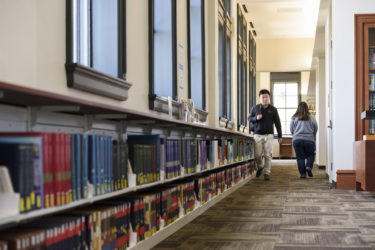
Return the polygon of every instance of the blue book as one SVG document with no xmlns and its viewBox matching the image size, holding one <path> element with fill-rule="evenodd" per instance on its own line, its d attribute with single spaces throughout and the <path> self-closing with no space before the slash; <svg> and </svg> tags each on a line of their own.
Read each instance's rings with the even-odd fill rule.
<svg viewBox="0 0 375 250">
<path fill-rule="evenodd" d="M 81 198 L 81 190 L 82 186 L 81 181 L 81 173 L 82 165 L 81 154 L 82 148 L 81 135 L 77 135 L 76 137 L 77 141 L 76 150 L 77 153 L 76 158 L 76 170 L 77 188 L 77 199 L 80 200 Z"/>
<path fill-rule="evenodd" d="M 106 189 L 105 189 L 107 182 L 106 184 L 106 179 L 105 164 L 106 166 L 105 157 L 105 147 L 104 138 L 105 137 L 101 136 L 99 138 L 99 146 L 100 164 L 100 194 L 104 194 Z"/>
<path fill-rule="evenodd" d="M 95 138 L 96 156 L 96 185 L 97 191 L 96 189 L 97 195 L 99 195 L 101 194 L 101 163 L 100 146 L 100 137 L 96 135 L 95 134 Z"/>
<path fill-rule="evenodd" d="M 83 182 L 82 186 L 83 188 L 81 197 L 83 198 L 87 198 L 88 196 L 88 174 L 89 166 L 88 168 L 89 162 L 89 150 L 88 135 L 83 135 L 83 145 L 82 156 L 83 164 L 82 162 L 83 171 L 83 175 L 82 173 L 83 178 Z"/>
<path fill-rule="evenodd" d="M 0 165 L 3 165 L 7 167 L 10 173 L 13 187 L 15 192 L 20 194 L 19 206 L 19 210 L 21 213 L 30 211 L 32 209 L 31 204 L 31 198 L 33 190 L 34 174 L 34 158 L 35 152 L 33 148 L 34 144 L 29 144 L 12 142 L 8 141 L 9 142 L 0 142 Z"/>
<path fill-rule="evenodd" d="M 96 141 L 95 136 L 91 135 L 89 135 L 88 138 L 88 177 L 91 184 L 93 185 L 94 193 L 95 197 L 97 194 L 97 164 L 96 145 Z"/>
<path fill-rule="evenodd" d="M 113 167 L 113 150 L 112 137 L 108 136 L 107 138 L 108 152 L 108 157 L 107 155 L 109 170 L 109 176 L 110 186 L 109 191 L 112 192 L 114 191 L 114 184 Z"/>
<path fill-rule="evenodd" d="M 77 135 L 73 134 L 71 137 L 71 168 L 72 178 L 71 176 L 72 184 L 72 201 L 76 201 L 77 199 L 77 186 L 76 171 L 77 165 L 76 167 L 76 163 L 77 147 L 76 149 L 77 143 Z"/>
<path fill-rule="evenodd" d="M 29 144 L 33 145 L 33 168 L 25 170 L 30 174 L 27 174 L 27 186 L 30 193 L 30 204 L 31 210 L 43 208 L 44 201 L 43 198 L 43 146 L 42 137 L 37 136 L 37 137 L 33 136 L 29 137 L 8 136 L 6 137 L 0 137 L 0 143 L 25 144 Z"/>
</svg>

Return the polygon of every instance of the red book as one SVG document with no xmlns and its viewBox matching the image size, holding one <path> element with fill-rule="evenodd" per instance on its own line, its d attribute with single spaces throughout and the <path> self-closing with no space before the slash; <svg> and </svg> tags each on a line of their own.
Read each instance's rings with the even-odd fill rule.
<svg viewBox="0 0 375 250">
<path fill-rule="evenodd" d="M 61 178 L 62 180 L 61 171 L 61 162 L 62 160 L 60 156 L 61 154 L 61 138 L 59 133 L 53 133 L 52 136 L 53 137 L 52 142 L 53 153 L 52 154 L 52 163 L 53 183 L 53 189 L 54 203 L 53 205 L 59 206 L 62 204 L 61 197 Z"/>
<path fill-rule="evenodd" d="M 69 134 L 65 134 L 65 150 L 64 154 L 65 158 L 65 181 L 64 179 L 65 185 L 65 200 L 66 204 L 72 201 L 72 189 L 71 170 L 71 135 Z"/>
</svg>

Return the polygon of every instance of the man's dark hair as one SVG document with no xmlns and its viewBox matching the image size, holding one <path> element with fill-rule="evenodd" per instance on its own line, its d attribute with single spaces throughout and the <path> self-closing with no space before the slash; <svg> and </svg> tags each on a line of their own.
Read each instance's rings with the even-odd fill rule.
<svg viewBox="0 0 375 250">
<path fill-rule="evenodd" d="M 263 89 L 259 91 L 259 96 L 264 94 L 268 94 L 270 97 L 270 93 L 267 89 Z"/>
</svg>

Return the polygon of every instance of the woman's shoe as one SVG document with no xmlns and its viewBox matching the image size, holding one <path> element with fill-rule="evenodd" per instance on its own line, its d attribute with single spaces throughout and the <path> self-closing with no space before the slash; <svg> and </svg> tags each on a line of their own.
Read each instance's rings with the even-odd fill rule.
<svg viewBox="0 0 375 250">
<path fill-rule="evenodd" d="M 306 168 L 306 172 L 307 172 L 309 177 L 313 177 L 312 171 L 311 168 Z"/>
<path fill-rule="evenodd" d="M 307 177 L 305 175 L 301 175 L 300 177 L 301 179 L 305 179 Z"/>
</svg>

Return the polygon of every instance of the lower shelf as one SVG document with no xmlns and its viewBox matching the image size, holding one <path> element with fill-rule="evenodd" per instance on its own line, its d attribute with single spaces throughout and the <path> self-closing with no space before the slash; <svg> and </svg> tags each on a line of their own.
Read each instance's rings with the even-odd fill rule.
<svg viewBox="0 0 375 250">
<path fill-rule="evenodd" d="M 244 185 L 251 180 L 254 175 L 252 175 L 245 179 L 234 186 L 228 189 L 222 193 L 216 196 L 209 201 L 197 208 L 195 210 L 180 218 L 171 224 L 160 230 L 150 237 L 138 243 L 134 246 L 128 249 L 135 250 L 141 250 L 150 249 L 158 244 L 190 222 L 206 211 L 220 201 Z"/>
</svg>

